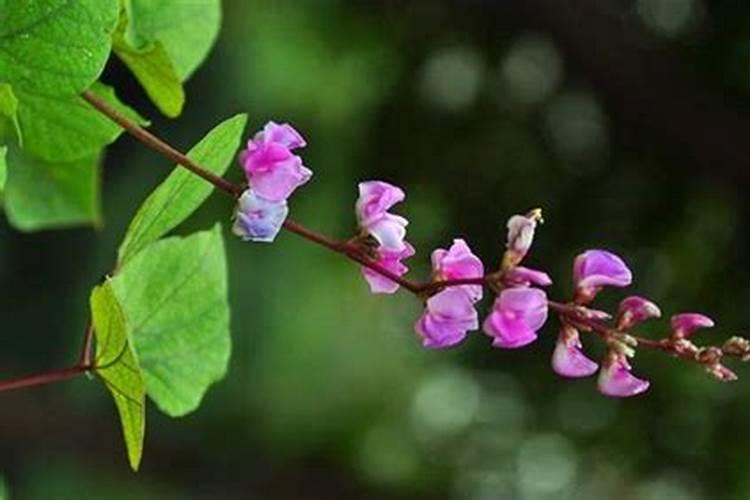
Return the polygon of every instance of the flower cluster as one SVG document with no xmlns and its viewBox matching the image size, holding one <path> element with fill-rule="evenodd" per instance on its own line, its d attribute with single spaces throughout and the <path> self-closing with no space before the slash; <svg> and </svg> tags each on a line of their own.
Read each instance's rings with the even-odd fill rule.
<svg viewBox="0 0 750 500">
<path fill-rule="evenodd" d="M 360 183 L 355 209 L 359 231 L 347 242 L 332 246 L 361 264 L 361 271 L 373 294 L 394 294 L 403 283 L 424 299 L 425 309 L 414 325 L 423 347 L 435 349 L 455 346 L 480 327 L 478 304 L 483 298 L 485 285 L 495 293 L 494 303 L 481 326 L 496 348 L 514 349 L 533 344 L 552 310 L 559 316 L 560 328 L 551 363 L 554 372 L 566 378 L 590 377 L 598 372 L 597 385 L 600 392 L 611 397 L 629 397 L 645 392 L 651 383 L 632 374 L 631 361 L 638 346 L 647 346 L 702 365 L 720 381 L 734 380 L 737 376 L 722 364 L 723 356 L 736 356 L 750 361 L 750 341 L 734 336 L 721 347 L 698 347 L 689 338 L 696 330 L 714 326 L 711 319 L 699 313 L 684 313 L 671 317 L 671 334 L 657 341 L 633 336 L 632 329 L 641 323 L 662 316 L 659 307 L 647 298 L 631 295 L 620 302 L 615 317 L 591 306 L 599 293 L 607 287 L 622 288 L 632 284 L 632 272 L 619 256 L 604 250 L 587 250 L 574 259 L 572 300 L 564 304 L 549 300 L 544 289 L 553 282 L 546 272 L 522 265 L 531 248 L 538 225 L 542 222 L 541 209 L 513 216 L 507 222 L 506 246 L 499 268 L 485 275 L 485 265 L 463 239 L 456 238 L 448 249 L 438 248 L 431 253 L 432 281 L 420 286 L 401 277 L 409 270 L 402 261 L 414 255 L 415 249 L 406 239 L 407 218 L 390 212 L 395 205 L 405 200 L 405 192 L 393 184 L 374 180 Z M 291 151 L 305 146 L 304 138 L 289 125 L 270 122 L 248 144 L 238 158 L 247 176 L 248 187 L 238 200 L 233 231 L 244 240 L 273 242 L 288 214 L 287 200 L 297 187 L 307 182 L 312 174 Z M 604 339 L 607 349 L 600 364 L 590 359 L 584 351 L 581 333 L 592 333 Z"/>
<path fill-rule="evenodd" d="M 409 269 L 400 261 L 414 255 L 415 250 L 405 239 L 408 221 L 403 217 L 392 214 L 388 211 L 396 204 L 405 200 L 405 194 L 403 190 L 386 182 L 378 181 L 368 181 L 359 184 L 359 197 L 355 206 L 360 232 L 359 236 L 361 241 L 368 245 L 372 258 L 381 268 L 385 269 L 398 276 L 405 274 Z M 371 268 L 363 266 L 361 270 L 373 293 L 393 294 L 398 290 L 398 284 L 376 272 Z"/>
<path fill-rule="evenodd" d="M 265 242 L 272 242 L 280 230 L 288 214 L 287 200 L 296 188 L 306 183 L 312 177 L 312 172 L 303 165 L 300 157 L 291 152 L 307 145 L 304 139 L 290 124 L 278 124 L 271 121 L 247 143 L 247 148 L 240 153 L 239 160 L 248 180 L 248 189 L 240 196 L 233 227 L 233 232 L 245 240 Z"/>
</svg>

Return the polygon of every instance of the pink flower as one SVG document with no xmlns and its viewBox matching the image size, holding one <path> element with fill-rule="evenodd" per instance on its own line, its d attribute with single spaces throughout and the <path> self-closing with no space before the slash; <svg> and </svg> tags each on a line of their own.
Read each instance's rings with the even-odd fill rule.
<svg viewBox="0 0 750 500">
<path fill-rule="evenodd" d="M 576 301 L 580 303 L 590 302 L 604 286 L 626 287 L 632 283 L 632 273 L 622 259 L 616 255 L 604 250 L 589 250 L 575 257 L 573 276 L 576 289 Z"/>
<path fill-rule="evenodd" d="M 415 330 L 423 338 L 423 347 L 436 348 L 444 348 L 457 344 L 465 338 L 468 331 L 479 329 L 478 315 L 474 307 L 474 303 L 468 294 L 459 287 L 450 287 L 434 295 L 427 300 L 427 308 L 415 325 Z"/>
<path fill-rule="evenodd" d="M 360 227 L 367 233 L 374 237 L 382 247 L 398 250 L 402 249 L 404 245 L 404 239 L 408 222 L 405 218 L 389 213 L 388 210 L 397 203 L 405 200 L 405 193 L 398 187 L 382 181 L 367 181 L 359 184 L 359 197 L 356 203 L 355 208 Z"/>
<path fill-rule="evenodd" d="M 449 250 L 441 249 L 434 250 L 431 257 L 434 277 L 439 280 L 448 280 L 468 278 L 480 278 L 484 276 L 484 266 L 480 259 L 474 255 L 469 247 L 463 239 L 455 239 Z M 465 291 L 474 302 L 481 300 L 483 293 L 483 285 L 465 285 L 459 287 Z"/>
<path fill-rule="evenodd" d="M 598 368 L 598 364 L 586 356 L 582 351 L 582 344 L 580 340 L 579 333 L 574 327 L 566 324 L 561 329 L 552 359 L 552 366 L 554 371 L 558 374 L 564 377 L 577 378 L 587 377 L 594 374 Z"/>
<path fill-rule="evenodd" d="M 286 201 L 271 202 L 259 196 L 251 189 L 247 189 L 239 198 L 232 229 L 233 233 L 246 241 L 249 240 L 257 242 L 272 242 L 279 232 L 288 214 L 288 207 Z"/>
<path fill-rule="evenodd" d="M 404 242 L 404 247 L 400 250 L 393 250 L 385 248 L 378 249 L 378 256 L 376 263 L 387 270 L 399 276 L 401 276 L 409 270 L 405 265 L 401 263 L 401 260 L 415 255 L 415 250 L 408 242 Z M 398 290 L 399 284 L 365 266 L 361 266 L 362 273 L 369 285 L 372 293 L 381 294 L 393 294 Z"/>
<path fill-rule="evenodd" d="M 492 311 L 483 324 L 483 328 L 486 334 L 494 338 L 492 346 L 504 348 L 516 348 L 524 346 L 536 340 L 537 336 L 536 332 L 541 328 L 547 319 L 548 309 L 546 294 L 542 290 L 534 288 L 510 288 L 502 291 L 495 301 Z"/>
<path fill-rule="evenodd" d="M 607 396 L 614 397 L 628 397 L 637 395 L 646 391 L 650 385 L 649 381 L 637 378 L 631 372 L 631 367 L 625 354 L 613 351 L 609 351 L 606 356 L 602 369 L 599 373 L 598 382 L 598 388 L 601 393 Z"/>
<path fill-rule="evenodd" d="M 507 251 L 504 258 L 506 267 L 512 267 L 521 262 L 528 252 L 533 242 L 534 235 L 537 224 L 542 221 L 541 209 L 535 209 L 530 211 L 527 215 L 515 215 L 510 218 L 507 223 Z"/>
<path fill-rule="evenodd" d="M 532 285 L 541 286 L 548 286 L 552 284 L 552 281 L 548 274 L 542 271 L 528 268 L 521 266 L 516 266 L 503 272 L 503 280 L 506 285 L 511 287 L 516 286 L 522 286 L 527 287 Z"/>
<path fill-rule="evenodd" d="M 294 149 L 304 147 L 306 143 L 300 134 L 289 124 L 280 124 L 270 121 L 265 126 L 263 130 L 255 135 L 247 144 L 247 148 L 240 153 L 239 159 L 253 190 L 261 197 L 269 201 L 278 202 L 286 200 L 296 188 L 308 181 L 312 175 L 312 171 L 303 166 L 301 158 L 290 151 Z"/>
<path fill-rule="evenodd" d="M 617 322 L 617 330 L 626 331 L 639 323 L 647 320 L 661 317 L 661 312 L 659 308 L 656 304 L 649 300 L 639 296 L 630 296 L 620 302 L 618 309 Z"/>
<path fill-rule="evenodd" d="M 671 321 L 671 325 L 673 332 L 673 337 L 678 338 L 685 338 L 689 336 L 697 330 L 703 328 L 710 328 L 714 326 L 714 321 L 707 316 L 697 313 L 683 313 L 672 316 Z"/>
</svg>

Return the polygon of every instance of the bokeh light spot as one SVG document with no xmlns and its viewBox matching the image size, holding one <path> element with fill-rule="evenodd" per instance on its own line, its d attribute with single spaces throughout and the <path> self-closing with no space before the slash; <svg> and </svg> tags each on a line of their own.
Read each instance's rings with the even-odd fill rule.
<svg viewBox="0 0 750 500">
<path fill-rule="evenodd" d="M 501 89 L 509 98 L 522 105 L 531 105 L 539 103 L 550 96 L 557 88 L 562 80 L 563 72 L 561 57 L 555 45 L 546 37 L 534 34 L 520 36 L 514 43 L 501 63 L 500 71 L 502 84 Z"/>
<path fill-rule="evenodd" d="M 485 72 L 484 64 L 477 53 L 468 47 L 449 47 L 433 53 L 422 67 L 420 80 L 422 96 L 427 103 L 440 110 L 454 112 L 467 108 L 476 100 Z"/>
</svg>

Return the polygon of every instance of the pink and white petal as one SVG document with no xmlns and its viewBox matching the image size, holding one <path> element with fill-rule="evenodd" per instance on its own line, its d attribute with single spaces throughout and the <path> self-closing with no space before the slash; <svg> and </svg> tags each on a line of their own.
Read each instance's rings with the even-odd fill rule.
<svg viewBox="0 0 750 500">
<path fill-rule="evenodd" d="M 552 359 L 552 365 L 553 369 L 558 375 L 571 378 L 579 378 L 591 376 L 598 370 L 598 364 L 586 356 L 581 350 L 580 340 L 572 340 L 567 342 L 561 338 L 557 342 L 556 346 Z"/>
<path fill-rule="evenodd" d="M 365 266 L 361 266 L 361 271 L 370 288 L 371 292 L 375 294 L 392 294 L 398 291 L 399 287 L 399 284 L 386 277 L 385 277 Z"/>
<path fill-rule="evenodd" d="M 552 281 L 548 274 L 542 271 L 528 268 L 521 266 L 517 266 L 510 269 L 504 273 L 503 277 L 506 283 L 513 286 L 529 286 L 533 285 L 540 286 L 548 286 L 552 284 Z"/>
<path fill-rule="evenodd" d="M 393 250 L 399 250 L 403 248 L 404 243 L 404 239 L 406 235 L 406 228 L 408 221 L 404 218 L 393 214 L 385 213 L 381 218 L 377 219 L 370 225 L 366 228 L 370 234 L 375 238 L 382 247 Z"/>
<path fill-rule="evenodd" d="M 266 143 L 277 143 L 289 149 L 294 149 L 304 147 L 306 146 L 306 142 L 300 133 L 289 124 L 287 123 L 278 124 L 270 120 L 265 126 L 263 130 L 262 140 Z"/>
<path fill-rule="evenodd" d="M 401 188 L 382 181 L 365 181 L 358 185 L 359 193 L 359 197 L 356 203 L 355 208 L 358 220 L 361 226 L 366 227 L 370 225 L 373 221 L 382 217 L 393 205 L 404 200 L 406 195 Z"/>
<path fill-rule="evenodd" d="M 619 360 L 614 362 L 600 371 L 597 385 L 600 392 L 606 396 L 615 397 L 631 397 L 645 392 L 650 387 L 650 382 L 646 380 L 640 379 L 631 373 L 629 364 L 624 360 Z"/>
</svg>

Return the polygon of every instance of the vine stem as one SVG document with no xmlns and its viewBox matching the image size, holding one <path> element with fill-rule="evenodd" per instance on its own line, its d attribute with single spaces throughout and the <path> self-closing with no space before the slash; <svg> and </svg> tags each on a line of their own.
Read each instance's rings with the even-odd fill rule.
<svg viewBox="0 0 750 500">
<path fill-rule="evenodd" d="M 418 296 L 424 296 L 450 286 L 472 285 L 493 286 L 498 277 L 497 273 L 479 277 L 448 280 L 441 280 L 419 283 L 400 276 L 377 264 L 358 245 L 345 241 L 337 241 L 306 227 L 288 217 L 283 224 L 284 229 L 305 239 L 346 257 L 397 283 L 406 290 Z M 211 172 L 125 116 L 88 89 L 81 94 L 82 98 L 101 113 L 120 126 L 140 142 L 213 185 L 217 189 L 236 199 L 244 192 L 246 186 L 233 183 Z M 60 382 L 97 368 L 91 358 L 94 329 L 90 322 L 86 328 L 82 350 L 76 365 L 27 376 L 0 381 L 0 392 Z M 566 321 L 582 329 L 592 331 L 608 340 L 621 337 L 624 333 L 612 329 L 600 321 L 585 317 L 575 305 L 548 300 L 548 306 Z M 693 355 L 676 351 L 671 343 L 634 336 L 628 334 L 639 346 L 669 353 L 686 360 L 701 363 Z"/>
<path fill-rule="evenodd" d="M 337 241 L 306 227 L 298 222 L 287 218 L 283 225 L 284 229 L 334 252 L 343 255 L 356 262 L 395 282 L 413 294 L 423 296 L 449 286 L 472 285 L 492 285 L 498 277 L 497 273 L 479 277 L 449 280 L 443 280 L 420 283 L 402 277 L 382 267 L 374 261 L 356 245 L 349 242 Z M 82 97 L 92 106 L 124 129 L 143 144 L 212 184 L 218 189 L 234 198 L 238 198 L 247 187 L 231 182 L 210 172 L 159 138 L 142 128 L 90 91 L 84 91 Z M 615 330 L 600 321 L 585 317 L 575 305 L 548 300 L 549 308 L 566 320 L 584 329 L 590 330 L 607 339 L 617 338 L 623 334 Z M 674 350 L 672 344 L 630 335 L 641 347 L 668 352 L 679 357 L 693 361 L 698 361 Z M 84 358 L 90 347 L 91 331 L 89 327 L 80 364 L 86 362 L 90 358 Z"/>
<path fill-rule="evenodd" d="M 211 183 L 217 188 L 234 197 L 238 197 L 244 189 L 205 169 L 186 156 L 138 125 L 88 89 L 81 94 L 82 98 L 95 108 L 147 146 L 186 168 L 196 175 Z"/>
<path fill-rule="evenodd" d="M 49 371 L 33 375 L 0 381 L 0 392 L 54 383 L 68 380 L 89 370 L 92 367 L 77 365 L 61 369 Z"/>
<path fill-rule="evenodd" d="M 142 128 L 92 92 L 87 90 L 82 93 L 82 98 L 111 120 L 119 125 L 135 138 L 151 149 L 159 153 L 207 181 L 223 192 L 235 198 L 239 197 L 246 188 L 241 185 L 235 184 L 207 170 L 159 138 Z M 419 293 L 425 287 L 395 274 L 374 262 L 353 245 L 343 242 L 335 241 L 302 225 L 288 218 L 284 223 L 283 228 L 328 249 L 346 256 L 353 260 L 394 281 L 413 293 Z"/>
<path fill-rule="evenodd" d="M 283 225 L 284 229 L 339 254 L 343 255 L 393 281 L 417 296 L 423 296 L 446 287 L 465 285 L 490 285 L 499 277 L 496 273 L 479 277 L 448 280 L 441 280 L 422 283 L 413 281 L 395 274 L 379 265 L 362 252 L 356 245 L 331 239 L 287 217 Z M 244 186 L 234 184 L 208 171 L 174 148 L 123 115 L 90 91 L 85 91 L 82 95 L 85 100 L 144 144 L 214 185 L 218 189 L 236 198 L 245 190 Z M 623 333 L 612 329 L 599 321 L 583 317 L 575 306 L 548 300 L 549 307 L 567 320 L 585 329 L 593 331 L 606 339 L 616 338 Z M 670 344 L 630 335 L 639 345 L 646 348 L 668 352 L 683 358 L 694 360 L 674 351 Z"/>
</svg>

